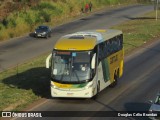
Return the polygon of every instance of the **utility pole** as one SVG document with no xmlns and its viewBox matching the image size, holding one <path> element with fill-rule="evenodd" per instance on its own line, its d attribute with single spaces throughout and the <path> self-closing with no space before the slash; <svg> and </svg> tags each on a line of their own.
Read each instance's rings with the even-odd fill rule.
<svg viewBox="0 0 160 120">
<path fill-rule="evenodd" d="M 158 19 L 158 11 L 159 7 L 158 6 L 159 2 L 158 4 L 159 0 L 155 0 L 156 2 L 156 6 L 155 4 L 156 8 L 155 6 L 156 10 L 156 22 Z"/>
</svg>

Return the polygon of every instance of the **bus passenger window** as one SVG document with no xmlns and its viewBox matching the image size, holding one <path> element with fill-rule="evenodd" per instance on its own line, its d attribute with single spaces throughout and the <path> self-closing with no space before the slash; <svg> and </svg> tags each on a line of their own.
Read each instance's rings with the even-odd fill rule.
<svg viewBox="0 0 160 120">
<path fill-rule="evenodd" d="M 111 53 L 111 46 L 110 41 L 107 41 L 107 51 L 108 57 Z"/>
<path fill-rule="evenodd" d="M 108 56 L 107 47 L 107 42 L 105 42 L 104 47 L 104 57 L 107 57 Z"/>
<path fill-rule="evenodd" d="M 112 39 L 110 42 L 110 53 L 112 54 L 114 50 L 114 45 Z"/>
<path fill-rule="evenodd" d="M 99 58 L 100 60 L 103 59 L 104 55 L 104 44 L 102 42 L 99 46 Z"/>
</svg>

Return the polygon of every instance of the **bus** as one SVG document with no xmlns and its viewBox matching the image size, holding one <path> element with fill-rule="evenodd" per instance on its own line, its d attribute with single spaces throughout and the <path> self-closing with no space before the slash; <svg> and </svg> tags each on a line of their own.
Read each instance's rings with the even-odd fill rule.
<svg viewBox="0 0 160 120">
<path fill-rule="evenodd" d="M 50 68 L 51 72 L 50 88 L 52 97 L 62 97 L 83 98 L 94 98 L 101 91 L 105 88 L 109 86 L 114 87 L 117 83 L 117 79 L 121 77 L 123 73 L 124 56 L 123 43 L 123 35 L 122 31 L 118 30 L 110 29 L 99 29 L 95 30 L 90 30 L 78 32 L 62 36 L 56 43 L 51 54 L 47 57 L 46 62 L 46 68 Z"/>
</svg>

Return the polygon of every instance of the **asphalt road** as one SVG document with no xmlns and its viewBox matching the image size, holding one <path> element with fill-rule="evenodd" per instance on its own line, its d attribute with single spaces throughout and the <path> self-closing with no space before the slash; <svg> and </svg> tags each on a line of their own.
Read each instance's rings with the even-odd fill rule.
<svg viewBox="0 0 160 120">
<path fill-rule="evenodd" d="M 125 57 L 124 72 L 123 77 L 119 78 L 118 85 L 114 88 L 107 88 L 100 92 L 99 96 L 96 100 L 90 99 L 47 99 L 42 103 L 38 105 L 33 107 L 30 111 L 79 111 L 75 113 L 72 114 L 75 115 L 75 114 L 80 115 L 84 113 L 80 112 L 81 111 L 136 111 L 148 111 L 150 106 L 150 105 L 148 101 L 154 99 L 158 91 L 160 91 L 160 40 L 155 41 L 151 44 L 144 46 L 140 49 L 136 50 L 135 52 L 130 55 Z M 100 120 L 98 119 L 105 120 L 148 120 L 148 118 L 146 117 L 121 117 L 117 118 L 117 117 L 112 118 L 106 117 L 94 117 L 89 116 L 85 117 L 63 117 L 47 118 L 43 118 L 41 119 L 68 120 Z M 34 118 L 29 118 L 32 119 Z"/>
<path fill-rule="evenodd" d="M 53 29 L 52 37 L 49 39 L 39 39 L 29 36 L 29 35 L 12 40 L 0 43 L 0 71 L 2 71 L 25 62 L 26 61 L 37 56 L 50 51 L 53 49 L 54 44 L 59 37 L 65 34 L 74 32 L 82 30 L 92 29 L 103 28 L 108 28 L 112 26 L 120 23 L 127 20 L 131 20 L 135 18 L 137 16 L 153 10 L 153 6 L 135 5 L 131 6 L 116 9 L 112 10 L 108 10 L 101 12 L 95 13 L 88 17 L 79 19 L 63 25 L 57 27 Z"/>
</svg>

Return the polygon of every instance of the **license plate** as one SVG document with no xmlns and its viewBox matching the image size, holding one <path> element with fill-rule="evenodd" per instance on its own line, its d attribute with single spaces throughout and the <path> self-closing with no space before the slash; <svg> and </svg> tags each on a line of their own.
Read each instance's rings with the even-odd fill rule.
<svg viewBox="0 0 160 120">
<path fill-rule="evenodd" d="M 37 35 L 40 36 L 42 35 Z"/>
<path fill-rule="evenodd" d="M 67 93 L 68 96 L 73 96 L 75 94 L 73 93 Z"/>
</svg>

